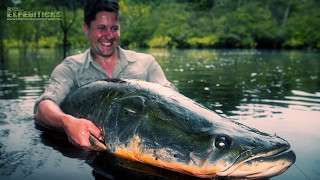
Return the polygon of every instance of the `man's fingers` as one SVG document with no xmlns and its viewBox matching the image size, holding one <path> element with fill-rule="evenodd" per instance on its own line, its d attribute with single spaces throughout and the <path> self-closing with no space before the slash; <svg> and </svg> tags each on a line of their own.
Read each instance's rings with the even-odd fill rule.
<svg viewBox="0 0 320 180">
<path fill-rule="evenodd" d="M 101 137 L 102 139 L 102 134 L 100 129 L 92 123 L 91 123 L 88 128 L 89 135 L 90 134 L 91 134 L 98 138 L 98 139 L 102 140 Z"/>
<path fill-rule="evenodd" d="M 84 147 L 89 149 L 92 150 L 105 150 L 106 148 L 103 141 L 104 140 L 101 131 L 98 127 L 94 125 L 94 123 L 86 119 L 79 119 L 72 117 L 66 129 L 66 132 L 68 136 L 69 140 L 69 141 L 78 146 Z M 99 149 L 96 148 L 98 147 Z"/>
<path fill-rule="evenodd" d="M 92 123 L 91 123 L 88 128 L 89 136 L 89 141 L 91 145 L 90 149 L 93 150 L 102 151 L 100 150 L 105 150 L 108 148 L 105 145 L 101 130 L 96 126 Z"/>
</svg>

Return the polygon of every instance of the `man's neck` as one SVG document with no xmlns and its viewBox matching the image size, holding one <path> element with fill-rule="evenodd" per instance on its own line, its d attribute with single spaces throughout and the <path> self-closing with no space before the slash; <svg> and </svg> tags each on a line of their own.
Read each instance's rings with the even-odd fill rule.
<svg viewBox="0 0 320 180">
<path fill-rule="evenodd" d="M 116 51 L 112 56 L 108 57 L 96 56 L 97 55 L 93 56 L 92 55 L 93 60 L 100 64 L 109 76 L 111 78 L 112 78 L 112 74 L 116 65 L 119 60 L 119 58 L 118 51 Z"/>
</svg>

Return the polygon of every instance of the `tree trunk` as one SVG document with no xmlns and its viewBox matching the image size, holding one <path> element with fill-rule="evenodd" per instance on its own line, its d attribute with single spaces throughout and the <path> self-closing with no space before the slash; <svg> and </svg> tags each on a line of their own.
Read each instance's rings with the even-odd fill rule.
<svg viewBox="0 0 320 180">
<path fill-rule="evenodd" d="M 60 26 L 64 34 L 63 41 L 63 58 L 65 58 L 67 57 L 67 53 L 69 46 L 68 39 L 68 32 L 73 24 L 75 20 L 76 16 L 76 11 L 75 2 L 74 0 L 70 0 L 68 1 L 64 1 L 62 5 L 60 7 L 56 1 L 53 1 L 54 5 L 55 6 L 57 11 L 59 11 L 59 7 L 62 8 L 62 17 L 63 17 L 60 22 Z M 72 9 L 73 13 L 72 18 L 70 19 L 67 18 L 67 8 Z"/>
<path fill-rule="evenodd" d="M 68 45 L 67 34 L 68 36 L 68 29 L 64 29 L 63 31 L 64 33 L 63 48 L 63 58 L 66 58 L 67 57 Z"/>
<path fill-rule="evenodd" d="M 287 5 L 286 10 L 285 10 L 282 23 L 281 28 L 284 28 L 287 21 L 291 6 L 289 5 L 291 4 Z"/>
</svg>

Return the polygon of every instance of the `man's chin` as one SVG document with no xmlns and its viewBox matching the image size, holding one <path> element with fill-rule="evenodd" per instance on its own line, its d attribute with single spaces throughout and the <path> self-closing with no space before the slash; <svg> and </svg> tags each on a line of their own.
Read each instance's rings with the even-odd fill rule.
<svg viewBox="0 0 320 180">
<path fill-rule="evenodd" d="M 112 57 L 111 56 L 115 53 L 110 53 L 112 54 L 99 54 L 99 56 L 106 58 Z"/>
<path fill-rule="evenodd" d="M 114 50 L 106 52 L 100 51 L 96 53 L 96 55 L 101 57 L 108 58 L 112 56 L 112 54 L 113 56 L 115 52 L 115 48 Z"/>
</svg>

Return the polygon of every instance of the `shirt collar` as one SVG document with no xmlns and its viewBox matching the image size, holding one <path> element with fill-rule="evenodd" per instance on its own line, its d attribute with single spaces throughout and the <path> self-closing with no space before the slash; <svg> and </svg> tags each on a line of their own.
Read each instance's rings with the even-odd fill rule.
<svg viewBox="0 0 320 180">
<path fill-rule="evenodd" d="M 93 59 L 91 53 L 91 48 L 90 48 L 85 51 L 86 56 L 85 54 L 86 61 L 85 59 L 84 69 L 90 68 L 89 67 L 90 63 L 94 62 L 93 61 Z"/>
<path fill-rule="evenodd" d="M 116 47 L 118 48 L 119 58 L 119 63 L 123 64 L 124 65 L 128 64 L 128 62 L 134 62 L 137 60 L 134 58 L 130 58 L 128 57 L 128 53 L 126 52 L 127 50 L 122 49 L 120 46 Z M 94 61 L 91 54 L 91 48 L 90 48 L 85 51 L 86 56 L 86 60 L 84 65 L 84 69 L 87 69 L 89 67 L 90 63 L 92 63 Z"/>
<path fill-rule="evenodd" d="M 134 58 L 130 58 L 131 53 L 130 52 L 130 51 L 122 49 L 119 45 L 118 48 L 118 52 L 119 60 L 115 68 L 113 73 L 113 77 L 119 76 L 118 75 L 122 70 L 122 69 L 130 63 L 134 62 L 138 59 Z M 94 65 L 94 61 L 91 54 L 91 47 L 84 52 L 86 58 L 85 63 L 83 67 L 83 71 L 89 68 L 90 64 L 93 65 Z"/>
<path fill-rule="evenodd" d="M 123 70 L 129 63 L 136 61 L 134 58 L 130 58 L 128 55 L 127 50 L 122 49 L 119 45 L 118 48 L 118 54 L 119 60 L 114 69 L 113 74 L 112 72 L 112 77 L 115 78 L 119 76 L 119 75 Z"/>
</svg>

